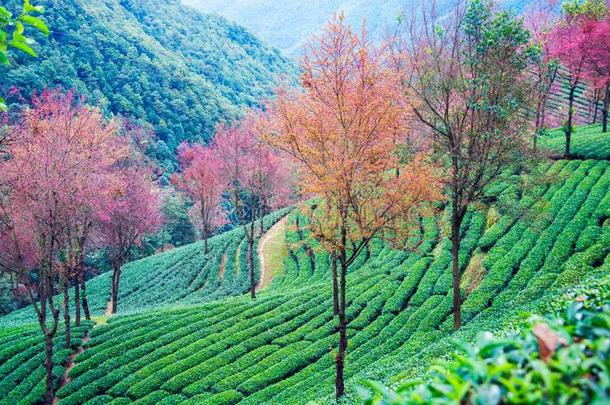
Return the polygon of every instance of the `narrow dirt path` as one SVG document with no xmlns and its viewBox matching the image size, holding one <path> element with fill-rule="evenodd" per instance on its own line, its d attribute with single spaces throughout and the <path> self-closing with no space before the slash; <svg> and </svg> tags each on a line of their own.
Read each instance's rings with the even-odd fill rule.
<svg viewBox="0 0 610 405">
<path fill-rule="evenodd" d="M 55 392 L 60 391 L 58 390 L 67 385 L 71 381 L 68 375 L 70 371 L 75 365 L 74 361 L 75 357 L 84 351 L 84 346 L 90 339 L 89 331 L 87 331 L 83 337 L 81 341 L 81 345 L 77 349 L 77 350 L 68 357 L 66 368 L 59 382 L 59 384 Z M 59 399 L 56 395 L 53 400 L 53 404 L 59 403 Z"/>
<path fill-rule="evenodd" d="M 105 316 L 108 317 L 112 316 L 112 299 L 111 297 L 107 304 L 105 311 Z"/>
<path fill-rule="evenodd" d="M 274 250 L 281 248 L 281 244 L 284 243 L 283 235 L 285 231 L 287 221 L 287 217 L 284 217 L 271 227 L 260 239 L 258 243 L 258 255 L 260 263 L 260 270 L 261 272 L 256 290 L 260 290 L 269 286 L 273 277 L 274 273 L 273 263 L 269 263 Z"/>
<path fill-rule="evenodd" d="M 222 257 L 221 260 L 218 273 L 218 278 L 220 279 L 224 279 L 224 275 L 226 268 L 226 264 L 228 256 L 228 254 L 229 253 L 225 252 Z"/>
</svg>

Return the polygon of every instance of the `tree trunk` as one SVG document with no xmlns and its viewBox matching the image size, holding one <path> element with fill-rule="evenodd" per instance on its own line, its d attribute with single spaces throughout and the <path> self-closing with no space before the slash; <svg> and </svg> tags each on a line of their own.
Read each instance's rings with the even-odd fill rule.
<svg viewBox="0 0 610 405">
<path fill-rule="evenodd" d="M 75 301 L 74 299 L 75 307 L 75 326 L 80 326 L 81 322 L 81 318 L 80 295 L 80 287 L 78 273 L 76 273 L 73 278 L 73 282 L 75 293 Z"/>
<path fill-rule="evenodd" d="M 337 279 L 337 258 L 334 252 L 331 256 L 332 273 L 333 289 L 333 313 L 335 316 L 339 314 L 338 290 Z"/>
<path fill-rule="evenodd" d="M 541 119 L 540 119 L 542 111 L 542 97 L 539 97 L 538 100 L 536 109 L 535 126 L 533 144 L 533 151 L 536 152 L 537 150 L 537 143 L 541 128 Z"/>
<path fill-rule="evenodd" d="M 85 273 L 84 269 L 81 268 L 80 275 L 80 279 L 82 295 L 82 304 L 83 310 L 85 317 L 87 320 L 91 320 L 90 311 L 89 312 L 88 301 L 86 291 L 86 286 Z"/>
<path fill-rule="evenodd" d="M 453 303 L 454 323 L 454 327 L 457 331 L 461 326 L 462 322 L 461 311 L 461 295 L 460 291 L 461 275 L 459 264 L 459 252 L 461 239 L 460 230 L 463 216 L 456 207 L 458 205 L 456 199 L 454 198 L 452 206 L 451 243 L 452 267 L 453 289 Z"/>
<path fill-rule="evenodd" d="M 54 390 L 55 378 L 53 372 L 53 354 L 54 352 L 53 341 L 57 331 L 60 310 L 54 308 L 53 295 L 51 295 L 53 281 L 49 273 L 53 271 L 48 269 L 42 271 L 39 287 L 38 301 L 41 307 L 37 306 L 31 287 L 28 287 L 29 296 L 37 314 L 44 341 L 45 351 L 43 364 L 45 369 L 45 404 L 52 405 L 54 398 Z M 49 311 L 53 320 L 51 329 L 48 327 L 47 316 Z"/>
<path fill-rule="evenodd" d="M 254 211 L 252 209 L 252 214 L 250 224 L 250 235 L 248 238 L 248 267 L 250 279 L 251 287 L 250 285 L 251 294 L 251 298 L 254 299 L 256 298 L 255 286 L 256 287 L 255 281 L 254 268 L 254 229 L 255 215 L 253 215 Z"/>
<path fill-rule="evenodd" d="M 63 301 L 65 332 L 65 347 L 70 349 L 71 345 L 71 331 L 69 305 L 69 280 L 68 276 L 63 276 Z"/>
<path fill-rule="evenodd" d="M 205 224 L 203 228 L 204 246 L 204 253 L 206 256 L 209 251 L 208 244 L 208 239 L 209 235 L 208 228 Z"/>
<path fill-rule="evenodd" d="M 597 122 L 598 110 L 599 110 L 598 106 L 599 100 L 599 89 L 595 89 L 594 91 L 593 102 L 593 106 L 594 110 L 593 115 L 592 124 L 596 124 Z"/>
<path fill-rule="evenodd" d="M 548 101 L 548 90 L 543 99 L 541 110 L 540 123 L 540 128 L 541 130 L 545 128 L 546 113 L 546 109 Z"/>
<path fill-rule="evenodd" d="M 201 205 L 201 214 L 202 224 L 203 224 L 202 228 L 204 243 L 204 255 L 207 255 L 208 251 L 208 237 L 209 233 L 208 231 L 209 229 L 206 218 L 207 217 L 206 212 L 206 207 L 205 202 L 206 201 L 202 200 L 200 201 Z"/>
<path fill-rule="evenodd" d="M 261 238 L 264 233 L 264 222 L 263 224 L 264 210 L 262 206 L 259 209 L 259 228 Z"/>
<path fill-rule="evenodd" d="M 570 88 L 569 97 L 568 119 L 566 127 L 565 132 L 566 139 L 565 146 L 564 158 L 570 160 L 570 146 L 573 122 L 574 106 L 573 108 L 574 102 L 574 95 L 576 87 L 574 86 Z"/>
<path fill-rule="evenodd" d="M 54 387 L 53 364 L 53 335 L 47 332 L 44 333 L 45 349 L 45 356 L 44 365 L 46 373 L 46 379 L 45 383 L 46 387 L 45 394 L 45 404 L 49 405 L 53 404 L 54 396 Z"/>
<path fill-rule="evenodd" d="M 342 247 L 340 251 L 340 265 L 341 263 L 339 282 L 339 310 L 338 317 L 339 345 L 336 357 L 336 378 L 335 382 L 336 398 L 338 401 L 344 394 L 345 389 L 344 380 L 344 366 L 347 347 L 347 339 L 346 330 L 347 326 L 346 317 L 346 283 L 347 261 L 345 248 L 345 244 L 347 237 L 346 229 L 342 228 L 341 232 L 342 238 Z"/>
<path fill-rule="evenodd" d="M 117 309 L 118 294 L 120 277 L 121 265 L 117 263 L 114 267 L 113 279 L 112 284 L 111 307 L 111 313 L 114 314 L 116 313 Z"/>
<path fill-rule="evenodd" d="M 610 103 L 610 84 L 608 84 L 605 89 L 605 93 L 604 97 L 602 115 L 602 132 L 606 133 L 607 131 L 608 133 L 608 115 Z"/>
</svg>

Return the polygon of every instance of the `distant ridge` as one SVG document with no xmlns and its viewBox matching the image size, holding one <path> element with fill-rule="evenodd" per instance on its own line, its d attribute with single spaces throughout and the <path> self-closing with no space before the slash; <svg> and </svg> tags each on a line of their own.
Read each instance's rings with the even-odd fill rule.
<svg viewBox="0 0 610 405">
<path fill-rule="evenodd" d="M 186 4 L 203 11 L 216 13 L 246 27 L 268 43 L 290 56 L 298 56 L 303 45 L 311 35 L 316 33 L 335 13 L 344 12 L 347 22 L 355 26 L 360 26 L 364 18 L 367 23 L 367 29 L 373 37 L 383 37 L 388 26 L 396 21 L 400 13 L 419 0 L 391 0 L 381 1 L 359 0 L 196 0 L 181 0 Z M 532 0 L 500 0 L 500 5 L 519 11 Z M 438 13 L 445 14 L 456 4 L 455 0 L 437 0 Z"/>
</svg>

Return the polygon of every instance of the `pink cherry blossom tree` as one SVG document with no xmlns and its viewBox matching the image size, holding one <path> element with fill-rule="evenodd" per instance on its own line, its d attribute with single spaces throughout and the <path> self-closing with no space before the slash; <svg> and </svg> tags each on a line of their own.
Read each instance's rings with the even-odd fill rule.
<svg viewBox="0 0 610 405">
<path fill-rule="evenodd" d="M 250 291 L 252 299 L 255 299 L 254 251 L 255 229 L 254 225 L 256 216 L 257 199 L 258 195 L 255 186 L 254 175 L 256 164 L 255 150 L 257 141 L 255 133 L 253 120 L 243 120 L 232 125 L 220 124 L 217 128 L 212 147 L 221 164 L 221 169 L 227 180 L 227 194 L 233 210 L 233 214 L 238 220 L 243 228 L 248 244 L 248 268 L 250 279 Z"/>
<path fill-rule="evenodd" d="M 557 21 L 549 37 L 550 45 L 550 56 L 558 59 L 564 69 L 559 71 L 567 84 L 568 90 L 568 115 L 565 130 L 566 139 L 564 157 L 570 159 L 570 143 L 573 130 L 573 119 L 575 111 L 574 103 L 576 87 L 588 78 L 594 78 L 597 84 L 606 84 L 607 72 L 604 67 L 608 62 L 602 58 L 607 56 L 607 24 L 604 24 L 610 13 L 606 2 L 598 0 L 590 0 L 582 2 L 569 2 L 564 4 L 562 18 Z M 595 62 L 599 56 L 603 59 L 599 63 Z"/>
<path fill-rule="evenodd" d="M 45 344 L 46 400 L 50 403 L 53 397 L 53 339 L 57 331 L 60 310 L 54 299 L 57 289 L 56 280 L 60 280 L 60 287 L 64 294 L 64 316 L 66 332 L 66 346 L 70 347 L 70 317 L 67 300 L 70 276 L 70 267 L 66 258 L 69 254 L 72 236 L 71 231 L 72 221 L 82 207 L 91 205 L 97 197 L 91 181 L 113 164 L 120 153 L 114 146 L 114 127 L 104 121 L 99 111 L 85 106 L 70 93 L 64 94 L 58 91 L 45 91 L 33 97 L 32 107 L 24 111 L 20 120 L 17 124 L 9 128 L 11 141 L 6 150 L 8 158 L 0 162 L 2 197 L 2 239 L 7 242 L 0 245 L 5 266 L 21 273 L 21 278 L 26 286 L 43 334 Z M 38 272 L 38 285 L 32 283 L 28 273 L 35 267 Z"/>
<path fill-rule="evenodd" d="M 103 245 L 108 246 L 113 272 L 111 299 L 111 311 L 113 315 L 117 310 L 120 279 L 122 266 L 130 259 L 134 249 L 140 245 L 143 237 L 156 231 L 162 223 L 160 204 L 157 191 L 151 179 L 150 173 L 147 169 L 139 167 L 126 167 L 117 170 L 105 186 L 103 192 L 105 201 L 99 213 L 99 232 Z"/>
<path fill-rule="evenodd" d="M 537 147 L 538 137 L 540 133 L 546 127 L 546 112 L 549 96 L 558 75 L 559 64 L 557 60 L 551 56 L 551 50 L 549 38 L 552 31 L 556 16 L 555 10 L 557 6 L 557 0 L 535 0 L 526 10 L 524 22 L 531 35 L 530 40 L 531 44 L 538 52 L 532 63 L 533 75 L 535 83 L 535 116 L 534 139 L 534 152 Z"/>
<path fill-rule="evenodd" d="M 257 195 L 259 224 L 259 234 L 262 235 L 264 231 L 263 217 L 272 210 L 280 208 L 289 204 L 292 199 L 294 190 L 294 183 L 293 174 L 288 161 L 270 148 L 268 144 L 263 142 L 258 138 L 254 145 L 254 163 L 252 175 L 250 179 L 251 184 L 249 188 Z"/>
<path fill-rule="evenodd" d="M 197 212 L 194 223 L 199 225 L 204 242 L 204 253 L 208 254 L 208 237 L 218 227 L 223 225 L 226 221 L 226 216 L 221 206 L 224 188 L 226 188 L 226 181 L 222 171 L 222 163 L 217 155 L 208 147 L 201 145 L 194 145 L 182 144 L 178 150 L 178 157 L 183 172 L 173 176 L 172 181 L 176 186 L 190 197 L 194 202 L 193 213 Z"/>
<path fill-rule="evenodd" d="M 271 148 L 260 139 L 260 130 L 258 124 L 260 112 L 252 111 L 241 120 L 229 126 L 224 124 L 218 126 L 212 148 L 220 160 L 222 171 L 226 177 L 227 193 L 235 215 L 243 227 L 248 244 L 248 266 L 250 278 L 250 292 L 252 299 L 256 297 L 255 289 L 256 285 L 254 270 L 254 244 L 256 236 L 255 221 L 258 215 L 262 223 L 262 216 L 266 209 L 279 207 L 287 201 L 291 194 L 290 189 L 291 182 L 288 169 L 282 160 L 272 152 Z"/>
<path fill-rule="evenodd" d="M 604 18 L 590 18 L 583 23 L 582 29 L 588 39 L 584 43 L 588 57 L 584 72 L 584 77 L 592 84 L 594 88 L 602 92 L 603 96 L 602 121 L 602 132 L 608 132 L 608 111 L 610 103 L 610 16 L 608 15 Z"/>
</svg>

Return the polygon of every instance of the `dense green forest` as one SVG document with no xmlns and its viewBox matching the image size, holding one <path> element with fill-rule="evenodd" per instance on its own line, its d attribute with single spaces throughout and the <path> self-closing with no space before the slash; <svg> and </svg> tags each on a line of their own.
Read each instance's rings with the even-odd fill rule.
<svg viewBox="0 0 610 405">
<path fill-rule="evenodd" d="M 101 107 L 108 114 L 116 114 L 153 126 L 157 139 L 149 153 L 166 168 L 173 170 L 176 146 L 184 140 L 209 141 L 217 121 L 237 116 L 241 108 L 255 106 L 259 99 L 269 96 L 279 74 L 292 76 L 295 71 L 293 65 L 242 28 L 219 17 L 206 15 L 182 5 L 176 0 L 49 0 L 44 2 L 46 10 L 43 18 L 51 29 L 49 37 L 37 36 L 38 60 L 34 64 L 28 55 L 18 55 L 10 67 L 0 66 L 5 95 L 11 86 L 19 92 L 6 100 L 14 105 L 28 99 L 32 92 L 47 87 L 60 87 L 74 90 L 91 104 Z M 18 11 L 21 2 L 10 1 L 8 7 Z"/>
</svg>

